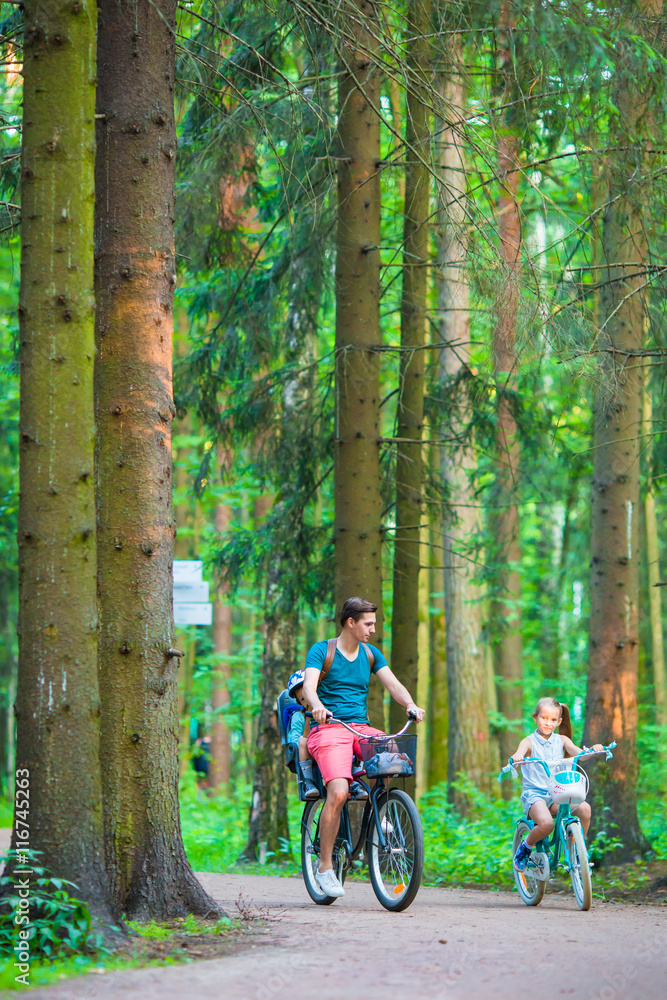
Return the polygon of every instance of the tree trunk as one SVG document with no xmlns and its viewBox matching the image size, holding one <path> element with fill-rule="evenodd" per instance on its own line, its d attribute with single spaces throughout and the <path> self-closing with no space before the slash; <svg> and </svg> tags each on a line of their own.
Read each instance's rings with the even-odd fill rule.
<svg viewBox="0 0 667 1000">
<path fill-rule="evenodd" d="M 605 829 L 623 844 L 612 852 L 614 860 L 631 860 L 647 848 L 637 817 L 638 617 L 639 438 L 642 406 L 642 368 L 631 355 L 642 350 L 647 305 L 644 266 L 648 258 L 646 207 L 640 174 L 646 169 L 640 140 L 645 135 L 648 95 L 634 84 L 633 51 L 620 49 L 613 98 L 619 110 L 617 147 L 609 162 L 609 188 L 603 226 L 604 282 L 600 300 L 600 325 L 596 343 L 601 352 L 601 383 L 596 393 L 594 409 L 589 667 L 584 743 L 618 741 L 612 765 L 596 766 L 590 794 L 593 810 L 592 836 Z M 656 9 L 644 4 L 644 12 Z"/>
<path fill-rule="evenodd" d="M 221 581 L 214 599 L 213 614 L 213 629 L 214 653 L 217 658 L 212 670 L 211 688 L 213 719 L 211 733 L 210 789 L 215 794 L 219 792 L 221 785 L 228 785 L 230 773 L 230 747 L 229 732 L 223 711 L 229 704 L 229 690 L 232 616 L 228 596 L 229 588 L 227 582 Z M 231 508 L 219 504 L 216 509 L 215 522 L 216 531 L 220 536 L 228 530 L 231 519 Z"/>
<path fill-rule="evenodd" d="M 176 279 L 174 249 L 174 160 L 176 148 L 174 113 L 174 60 L 175 0 L 102 0 L 98 36 L 98 132 L 96 243 L 96 284 L 98 295 L 96 378 L 99 590 L 101 623 L 99 647 L 102 701 L 102 765 L 107 863 L 115 901 L 129 917 L 167 919 L 182 915 L 219 913 L 219 908 L 196 881 L 183 849 L 178 802 L 177 664 L 172 609 L 172 562 L 175 531 L 171 475 L 173 291 Z"/>
<path fill-rule="evenodd" d="M 517 499 L 520 454 L 516 423 L 510 396 L 515 384 L 517 372 L 516 335 L 520 273 L 521 227 L 517 195 L 519 155 L 518 141 L 508 122 L 503 120 L 498 138 L 498 175 L 502 188 L 497 203 L 497 218 L 501 267 L 497 305 L 497 320 L 493 335 L 493 363 L 497 397 L 496 421 L 497 425 L 496 479 L 490 529 L 494 545 L 495 576 L 491 604 L 491 617 L 494 669 L 498 682 L 498 706 L 507 723 L 499 738 L 503 762 L 514 750 L 521 734 L 523 701 L 522 683 L 521 586 L 519 570 L 521 556 Z M 513 16 L 507 3 L 502 4 L 498 27 L 499 65 L 505 99 L 510 100 L 513 63 L 511 40 Z M 511 794 L 509 783 L 504 782 L 503 794 Z"/>
<path fill-rule="evenodd" d="M 354 35 L 354 44 L 341 40 L 338 134 L 338 217 L 336 271 L 336 411 L 334 488 L 335 596 L 337 611 L 348 597 L 360 596 L 378 603 L 376 642 L 382 642 L 382 544 L 379 445 L 379 376 L 380 212 L 380 122 L 377 111 L 380 101 L 380 76 L 367 55 L 377 49 L 376 35 L 379 25 L 376 7 L 370 0 L 354 0 L 355 16 L 345 20 L 346 35 Z M 382 719 L 382 693 L 378 684 L 372 682 L 369 694 L 369 712 L 372 720 Z"/>
<path fill-rule="evenodd" d="M 447 691 L 446 636 L 444 598 L 442 594 L 434 594 L 431 599 L 437 611 L 431 617 L 431 642 L 428 713 L 428 736 L 429 742 L 427 787 L 430 788 L 447 780 L 448 696 Z M 442 553 L 442 545 L 438 550 Z"/>
<path fill-rule="evenodd" d="M 404 245 L 401 314 L 401 346 L 397 419 L 396 492 L 396 521 L 393 576 L 392 657 L 395 672 L 415 699 L 417 695 L 421 497 L 422 479 L 422 442 L 424 399 L 427 286 L 429 251 L 430 172 L 427 165 L 429 158 L 429 119 L 424 92 L 430 71 L 430 4 L 429 0 L 409 0 L 406 19 L 408 83 L 406 125 L 406 185 L 403 238 Z M 404 724 L 405 710 L 393 701 L 390 710 L 390 729 L 395 732 Z"/>
<path fill-rule="evenodd" d="M 19 652 L 20 669 L 17 696 L 17 776 L 29 780 L 29 822 L 15 818 L 12 848 L 24 845 L 42 853 L 38 862 L 57 876 L 72 880 L 95 914 L 107 920 L 114 916 L 104 865 L 99 758 L 99 695 L 97 678 L 93 364 L 94 352 L 93 242 L 95 69 L 95 4 L 87 1 L 25 2 L 21 241 L 20 346 Z M 29 842 L 21 839 L 29 827 Z"/>
<path fill-rule="evenodd" d="M 271 553 L 267 574 L 266 603 L 264 647 L 261 671 L 262 680 L 261 699 L 252 796 L 249 817 L 248 839 L 240 859 L 264 861 L 267 853 L 272 853 L 277 861 L 286 850 L 289 840 L 287 816 L 287 781 L 289 773 L 285 765 L 274 710 L 276 699 L 285 686 L 286 679 L 296 667 L 296 641 L 298 633 L 298 621 L 295 613 L 289 613 L 284 600 L 285 567 L 279 548 Z"/>
<path fill-rule="evenodd" d="M 445 345 L 440 352 L 440 380 L 446 397 L 448 420 L 441 423 L 442 435 L 456 440 L 456 444 L 441 447 L 442 480 L 447 502 L 443 526 L 443 545 L 448 697 L 448 779 L 451 801 L 463 816 L 470 810 L 467 798 L 452 786 L 459 774 L 466 773 L 477 786 L 489 792 L 491 764 L 485 647 L 482 635 L 482 593 L 475 581 L 476 562 L 472 545 L 481 532 L 473 479 L 477 463 L 474 434 L 471 430 L 469 296 L 467 273 L 466 198 L 466 162 L 457 129 L 445 126 L 444 120 L 441 124 L 439 159 L 439 245 L 438 296 L 440 341 Z M 460 39 L 453 40 L 449 47 L 450 67 L 442 82 L 443 104 L 450 118 L 465 115 L 466 100 Z"/>
<path fill-rule="evenodd" d="M 646 491 L 644 503 L 649 592 L 648 590 L 650 619 L 654 696 L 657 726 L 667 727 L 667 682 L 665 672 L 664 641 L 662 623 L 659 548 L 659 541 L 652 467 L 653 455 L 653 415 L 651 387 L 649 382 L 650 368 L 647 364 L 644 374 L 641 441 L 642 439 L 647 467 Z"/>
</svg>

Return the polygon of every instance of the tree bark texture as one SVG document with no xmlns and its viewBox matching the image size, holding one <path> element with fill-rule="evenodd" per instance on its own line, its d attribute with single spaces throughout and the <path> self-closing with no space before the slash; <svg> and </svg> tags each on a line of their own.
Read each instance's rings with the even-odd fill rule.
<svg viewBox="0 0 667 1000">
<path fill-rule="evenodd" d="M 16 765 L 20 779 L 29 774 L 29 847 L 41 852 L 40 863 L 55 875 L 72 880 L 95 914 L 107 919 L 113 915 L 104 862 L 99 750 L 99 696 L 97 674 L 96 540 L 95 535 L 93 370 L 94 360 L 93 234 L 95 127 L 95 4 L 87 1 L 25 2 L 21 236 L 20 343 L 19 662 Z M 11 847 L 20 849 L 25 828 L 15 825 Z"/>
<path fill-rule="evenodd" d="M 620 50 L 613 98 L 618 108 L 618 150 L 609 158 L 607 203 L 603 224 L 604 285 L 600 300 L 600 324 L 596 343 L 601 352 L 601 380 L 594 403 L 591 565 L 591 605 L 589 639 L 589 666 L 584 743 L 618 741 L 612 765 L 595 767 L 589 796 L 593 809 L 592 835 L 605 829 L 623 842 L 613 853 L 614 860 L 630 860 L 646 848 L 637 815 L 637 731 L 639 556 L 639 439 L 642 410 L 642 366 L 623 353 L 642 350 L 647 306 L 644 265 L 648 260 L 646 197 L 642 181 L 647 169 L 641 143 L 647 132 L 648 94 L 633 84 L 634 53 Z"/>
<path fill-rule="evenodd" d="M 644 503 L 648 581 L 649 587 L 648 596 L 650 619 L 654 698 L 656 713 L 656 722 L 658 726 L 667 727 L 667 680 L 665 671 L 664 643 L 661 602 L 659 539 L 652 465 L 653 459 L 653 411 L 651 386 L 649 380 L 650 368 L 647 364 L 644 372 L 641 438 L 647 465 L 647 479 Z"/>
<path fill-rule="evenodd" d="M 232 618 L 231 609 L 228 598 L 228 584 L 222 580 L 214 599 L 213 612 L 213 628 L 214 650 L 217 660 L 212 670 L 212 689 L 211 693 L 213 716 L 211 733 L 210 788 L 215 793 L 220 791 L 220 785 L 228 785 L 230 772 L 230 745 L 229 732 L 223 712 L 230 702 L 229 689 Z M 215 522 L 216 532 L 220 535 L 227 532 L 231 519 L 231 509 L 224 505 L 217 505 Z"/>
<path fill-rule="evenodd" d="M 476 566 L 472 544 L 482 531 L 472 478 L 477 465 L 474 436 L 471 430 L 469 296 L 467 261 L 466 164 L 459 129 L 441 122 L 439 161 L 438 308 L 440 341 L 445 345 L 440 352 L 440 380 L 447 399 L 447 417 L 441 421 L 441 436 L 452 438 L 456 444 L 441 447 L 442 480 L 447 503 L 443 519 L 443 546 L 448 698 L 448 778 L 451 800 L 461 814 L 466 814 L 470 805 L 466 796 L 452 786 L 459 774 L 466 773 L 477 786 L 489 792 L 491 765 L 485 645 L 482 635 L 482 591 L 475 581 Z M 449 68 L 441 83 L 443 102 L 450 118 L 465 115 L 466 98 L 460 39 L 454 39 L 449 47 Z"/>
<path fill-rule="evenodd" d="M 406 102 L 406 175 L 403 240 L 403 267 L 401 313 L 401 344 L 397 425 L 395 542 L 394 547 L 392 629 L 392 662 L 394 671 L 413 696 L 417 698 L 420 547 L 420 528 L 422 509 L 422 434 L 423 430 L 427 289 L 429 247 L 430 171 L 428 167 L 430 148 L 429 114 L 425 102 L 425 90 L 430 73 L 430 0 L 409 0 L 406 18 L 408 91 Z M 393 701 L 390 710 L 390 730 L 395 731 L 402 727 L 405 711 Z"/>
<path fill-rule="evenodd" d="M 428 737 L 429 741 L 427 787 L 430 788 L 447 780 L 448 696 L 447 689 L 446 634 L 444 600 L 442 594 L 433 594 L 430 598 L 436 610 L 431 616 L 430 666 L 428 712 Z M 442 552 L 440 531 L 437 536 L 439 548 Z M 436 534 L 432 527 L 432 535 Z"/>
<path fill-rule="evenodd" d="M 166 918 L 220 912 L 193 875 L 183 849 L 178 802 L 177 664 L 172 609 L 172 565 L 175 530 L 171 476 L 173 291 L 176 282 L 174 247 L 174 160 L 176 148 L 174 113 L 174 58 L 175 0 L 105 0 L 100 6 L 98 42 L 98 134 L 96 223 L 97 357 L 96 372 L 98 556 L 100 685 L 104 709 L 102 719 L 102 764 L 107 862 L 115 901 L 129 916 Z"/>
<path fill-rule="evenodd" d="M 493 335 L 493 362 L 497 396 L 496 410 L 497 434 L 495 493 L 490 524 L 496 570 L 492 586 L 491 623 L 494 669 L 498 682 L 498 706 L 507 723 L 500 736 L 501 755 L 504 761 L 515 748 L 521 733 L 523 698 L 522 688 L 521 585 L 519 570 L 521 555 L 519 532 L 518 487 L 520 453 L 516 422 L 512 409 L 511 395 L 517 376 L 516 340 L 521 258 L 521 227 L 518 199 L 519 144 L 511 121 L 504 119 L 500 126 L 498 137 L 498 173 L 501 189 L 497 204 L 497 219 L 501 268 L 497 305 L 497 319 Z M 511 40 L 513 16 L 508 3 L 502 4 L 498 28 L 499 65 L 503 91 L 508 101 L 512 93 L 513 59 Z M 505 783 L 504 793 L 510 794 L 509 783 Z"/>
<path fill-rule="evenodd" d="M 337 611 L 348 597 L 359 596 L 378 603 L 376 642 L 382 642 L 382 550 L 379 435 L 379 385 L 380 205 L 380 75 L 368 56 L 378 46 L 371 32 L 378 29 L 378 12 L 371 0 L 354 0 L 355 14 L 344 21 L 346 33 L 354 36 L 354 42 L 341 40 L 340 61 L 338 139 L 338 216 L 336 269 L 336 401 L 334 489 L 335 595 Z M 370 684 L 369 709 L 372 720 L 382 719 L 382 695 L 378 684 Z"/>
<path fill-rule="evenodd" d="M 264 618 L 264 646 L 261 671 L 262 679 L 258 737 L 256 747 L 252 797 L 250 806 L 248 840 L 240 858 L 252 861 L 258 859 L 262 862 L 268 853 L 272 854 L 279 861 L 289 842 L 289 833 L 287 817 L 287 779 L 292 776 L 285 766 L 274 710 L 276 699 L 285 686 L 286 679 L 296 667 L 296 642 L 298 631 L 297 615 L 288 612 L 283 600 L 285 574 L 280 552 L 276 548 L 271 554 L 267 575 L 266 605 L 267 611 Z"/>
</svg>

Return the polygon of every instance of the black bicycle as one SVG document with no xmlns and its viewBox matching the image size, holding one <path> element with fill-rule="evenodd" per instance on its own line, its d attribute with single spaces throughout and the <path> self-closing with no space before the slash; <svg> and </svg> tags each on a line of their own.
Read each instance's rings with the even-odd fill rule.
<svg viewBox="0 0 667 1000">
<path fill-rule="evenodd" d="M 333 854 L 334 870 L 342 884 L 364 849 L 372 886 L 379 901 L 386 909 L 397 912 L 406 909 L 415 899 L 422 877 L 424 858 L 424 840 L 420 816 L 413 800 L 405 790 L 388 786 L 386 782 L 395 777 L 406 777 L 414 774 L 417 735 L 404 735 L 415 717 L 411 717 L 404 728 L 396 735 L 368 737 L 358 734 L 352 726 L 331 717 L 328 722 L 342 724 L 357 736 L 361 754 L 360 770 L 353 772 L 353 776 L 368 792 L 357 840 L 353 838 L 348 803 L 343 808 Z M 330 905 L 337 898 L 325 895 L 314 877 L 320 862 L 319 822 L 325 798 L 306 802 L 301 823 L 301 856 L 303 877 L 308 892 L 313 901 L 321 905 Z M 375 782 L 372 788 L 362 779 L 364 775 Z"/>
</svg>

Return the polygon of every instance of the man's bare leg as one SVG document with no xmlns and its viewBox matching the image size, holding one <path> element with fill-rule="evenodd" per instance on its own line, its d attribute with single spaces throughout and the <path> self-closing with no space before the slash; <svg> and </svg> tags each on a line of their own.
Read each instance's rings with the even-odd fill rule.
<svg viewBox="0 0 667 1000">
<path fill-rule="evenodd" d="M 319 871 L 323 872 L 333 868 L 332 852 L 339 829 L 340 818 L 343 807 L 348 798 L 349 790 L 348 780 L 344 778 L 336 778 L 329 781 L 326 787 L 326 801 L 322 809 L 320 820 L 320 860 Z"/>
</svg>

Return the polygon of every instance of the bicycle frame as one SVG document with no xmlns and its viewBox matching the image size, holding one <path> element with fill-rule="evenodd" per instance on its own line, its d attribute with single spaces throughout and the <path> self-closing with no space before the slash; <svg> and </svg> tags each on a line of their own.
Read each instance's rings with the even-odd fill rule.
<svg viewBox="0 0 667 1000">
<path fill-rule="evenodd" d="M 570 805 L 566 803 L 559 806 L 558 811 L 554 819 L 554 829 L 549 839 L 538 841 L 535 846 L 536 852 L 546 854 L 549 864 L 549 874 L 557 872 L 560 862 L 561 847 L 564 857 L 568 858 L 564 868 L 569 871 L 571 863 L 567 849 L 567 828 L 574 823 L 581 825 L 579 819 L 571 812 Z M 540 867 L 531 859 L 528 863 L 528 867 Z M 534 828 L 534 822 L 528 818 L 527 822 Z"/>
<path fill-rule="evenodd" d="M 334 846 L 334 853 L 342 847 L 345 851 L 348 868 L 357 859 L 371 831 L 371 815 L 378 834 L 379 848 L 384 851 L 388 847 L 381 826 L 377 801 L 379 797 L 386 789 L 385 778 L 381 776 L 377 777 L 373 789 L 357 774 L 353 777 L 366 789 L 368 797 L 364 808 L 359 836 L 356 845 L 353 841 L 349 815 L 349 808 L 347 802 L 343 807 L 340 820 L 339 829 Z M 334 723 L 342 725 L 356 736 L 361 735 L 349 725 L 341 720 L 330 717 L 328 721 Z M 392 739 L 405 733 L 415 718 L 410 717 L 400 733 L 390 734 L 386 738 Z M 314 843 L 312 847 L 319 855 L 319 820 Z M 306 713 L 311 719 L 313 713 Z"/>
<path fill-rule="evenodd" d="M 536 853 L 546 854 L 549 866 L 549 871 L 546 877 L 556 872 L 560 863 L 560 854 L 562 849 L 566 862 L 563 866 L 568 872 L 572 866 L 567 847 L 567 828 L 574 823 L 581 825 L 580 820 L 573 814 L 569 803 L 564 803 L 559 806 L 554 819 L 554 829 L 549 839 L 540 840 L 536 844 Z M 611 752 L 616 746 L 614 742 L 600 751 L 594 752 L 586 748 L 572 759 L 572 768 L 576 767 L 582 757 L 592 758 L 604 752 L 608 761 L 613 756 Z M 505 773 L 511 772 L 516 774 L 515 767 L 525 763 L 537 763 L 542 765 L 547 776 L 552 775 L 547 763 L 539 758 L 527 758 L 522 762 L 518 762 L 515 766 L 514 761 L 510 758 L 508 765 L 501 770 L 499 778 Z M 538 864 L 531 858 L 528 862 L 528 867 L 539 868 Z M 536 825 L 529 817 L 525 820 L 532 828 Z"/>
</svg>

